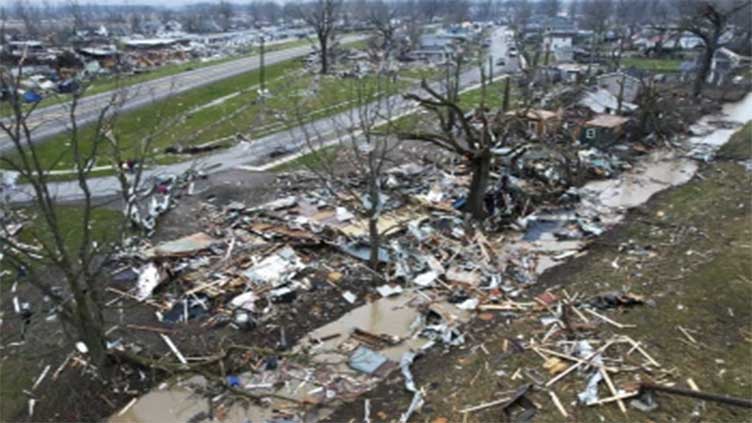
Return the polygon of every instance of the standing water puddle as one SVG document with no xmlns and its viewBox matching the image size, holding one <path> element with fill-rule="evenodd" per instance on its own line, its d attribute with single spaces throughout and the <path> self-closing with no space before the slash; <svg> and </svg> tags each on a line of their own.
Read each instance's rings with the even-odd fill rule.
<svg viewBox="0 0 752 423">
<path fill-rule="evenodd" d="M 414 335 L 423 326 L 418 324 L 421 317 L 419 305 L 428 305 L 447 320 L 463 323 L 469 321 L 469 313 L 444 302 L 438 301 L 422 293 L 411 292 L 395 297 L 383 298 L 356 308 L 340 318 L 309 333 L 292 349 L 293 353 L 308 353 L 312 359 L 305 367 L 282 360 L 272 369 L 237 376 L 237 386 L 259 396 L 270 392 L 308 404 L 308 410 L 301 413 L 301 407 L 283 399 L 271 399 L 264 407 L 244 404 L 233 405 L 222 411 L 225 422 L 263 422 L 276 418 L 290 416 L 302 417 L 304 421 L 316 421 L 327 416 L 344 401 L 351 400 L 373 388 L 387 373 L 399 369 L 398 362 L 405 352 L 418 350 L 431 341 Z M 162 389 L 156 389 L 140 398 L 124 414 L 112 416 L 109 421 L 143 423 L 177 421 L 209 421 L 209 401 L 192 391 L 191 386 L 205 387 L 206 383 L 202 377 L 195 377 Z M 391 361 L 370 375 L 353 369 L 348 363 L 356 345 L 349 336 L 356 330 L 398 340 L 394 344 L 378 350 L 379 355 Z"/>
</svg>

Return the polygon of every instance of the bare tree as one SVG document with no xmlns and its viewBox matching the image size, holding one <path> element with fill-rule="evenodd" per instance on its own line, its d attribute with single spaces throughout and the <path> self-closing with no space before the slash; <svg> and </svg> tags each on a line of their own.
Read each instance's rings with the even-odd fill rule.
<svg viewBox="0 0 752 423">
<path fill-rule="evenodd" d="M 6 25 L 8 18 L 8 14 L 5 6 L 0 6 L 0 55 L 4 54 L 4 48 L 6 44 Z"/>
<path fill-rule="evenodd" d="M 397 15 L 397 11 L 393 4 L 387 4 L 380 0 L 369 5 L 367 17 L 368 21 L 373 27 L 381 39 L 381 49 L 387 57 L 394 47 L 395 41 L 395 35 L 397 28 L 395 21 Z"/>
<path fill-rule="evenodd" d="M 231 20 L 233 13 L 233 6 L 231 3 L 224 0 L 221 0 L 218 4 L 215 12 L 218 19 L 219 20 L 219 24 L 223 31 L 228 31 L 231 26 Z"/>
<path fill-rule="evenodd" d="M 7 224 L 0 228 L 0 245 L 4 246 L 5 257 L 17 268 L 24 268 L 30 272 L 29 282 L 52 300 L 59 309 L 64 326 L 73 330 L 75 338 L 85 343 L 94 362 L 98 365 L 104 364 L 107 356 L 103 323 L 101 294 L 104 263 L 112 250 L 96 243 L 92 236 L 92 215 L 96 206 L 89 183 L 96 157 L 105 143 L 105 133 L 111 129 L 117 117 L 116 108 L 118 101 L 117 94 L 100 110 L 93 131 L 91 147 L 86 147 L 85 140 L 76 120 L 76 110 L 80 92 L 73 95 L 68 114 L 70 128 L 67 140 L 71 148 L 62 153 L 74 163 L 73 174 L 82 195 L 82 210 L 75 228 L 70 228 L 61 220 L 59 203 L 49 184 L 49 169 L 41 157 L 37 146 L 30 117 L 34 113 L 36 104 L 25 108 L 17 88 L 21 82 L 20 72 L 14 78 L 7 68 L 0 68 L 0 80 L 3 86 L 11 87 L 9 101 L 12 111 L 11 116 L 0 123 L 0 128 L 12 143 L 12 154 L 5 154 L 0 159 L 4 167 L 16 173 L 30 188 L 33 194 L 31 202 L 41 222 L 29 231 L 33 239 L 33 244 L 19 242 L 8 230 Z M 47 270 L 60 274 L 66 285 L 62 293 L 54 288 L 56 279 L 46 275 Z M 66 233 L 72 230 L 79 231 L 80 245 L 71 245 L 66 242 Z M 18 210 L 7 206 L 4 214 L 12 221 Z M 125 220 L 122 220 L 121 233 L 125 232 Z"/>
<path fill-rule="evenodd" d="M 511 19 L 512 17 L 511 25 L 517 34 L 521 34 L 532 15 L 532 7 L 528 0 L 513 0 L 509 5 L 511 12 Z"/>
<path fill-rule="evenodd" d="M 39 34 L 41 19 L 38 7 L 27 1 L 21 0 L 14 0 L 14 15 L 23 22 L 25 30 L 29 37 L 36 38 Z"/>
<path fill-rule="evenodd" d="M 309 3 L 298 4 L 296 10 L 298 17 L 304 21 L 307 25 L 311 26 L 316 34 L 318 45 L 318 52 L 321 66 L 320 71 L 321 75 L 329 73 L 331 48 L 335 41 L 336 31 L 336 23 L 340 13 L 342 5 L 342 0 L 316 0 Z"/>
<path fill-rule="evenodd" d="M 450 23 L 460 23 L 465 21 L 469 19 L 470 15 L 470 4 L 468 0 L 451 0 L 445 2 L 443 8 L 445 12 L 447 21 Z"/>
<path fill-rule="evenodd" d="M 708 1 L 699 4 L 684 2 L 683 11 L 687 11 L 694 7 L 694 13 L 689 13 L 681 19 L 681 29 L 690 32 L 701 39 L 704 47 L 693 86 L 692 92 L 694 96 L 700 96 L 712 66 L 713 59 L 717 51 L 726 44 L 722 40 L 723 35 L 728 31 L 731 18 L 745 9 L 752 4 L 750 0 L 732 2 L 729 6 L 724 7 L 718 2 L 713 3 Z"/>
<path fill-rule="evenodd" d="M 69 0 L 67 4 L 68 9 L 73 19 L 74 29 L 73 27 L 74 32 L 85 27 L 85 20 L 84 13 L 80 4 L 77 0 Z"/>
<path fill-rule="evenodd" d="M 579 9 L 580 3 L 579 5 L 579 0 L 571 0 L 569 4 L 568 11 L 568 15 L 570 18 L 574 18 L 579 13 Z"/>
<path fill-rule="evenodd" d="M 593 32 L 590 43 L 590 48 L 588 73 L 592 70 L 592 66 L 599 54 L 599 49 L 600 43 L 608 27 L 609 19 L 611 18 L 613 10 L 613 0 L 587 0 L 582 6 L 583 23 L 585 27 Z"/>
<path fill-rule="evenodd" d="M 405 98 L 416 102 L 439 122 L 399 134 L 401 138 L 426 142 L 465 159 L 471 171 L 472 175 L 467 201 L 464 209 L 474 220 L 482 220 L 487 216 L 484 201 L 489 184 L 491 168 L 494 156 L 492 149 L 499 146 L 506 146 L 520 130 L 519 120 L 515 114 L 508 114 L 501 111 L 491 116 L 487 112 L 485 104 L 486 79 L 481 66 L 481 100 L 478 108 L 468 111 L 460 104 L 456 88 L 459 82 L 453 82 L 454 87 L 450 86 L 443 93 L 433 88 L 424 80 L 421 86 L 426 95 L 407 94 Z M 459 70 L 453 80 L 458 81 Z"/>
<path fill-rule="evenodd" d="M 540 13 L 547 16 L 552 17 L 557 15 L 561 7 L 560 0 L 541 0 L 538 4 L 538 8 Z"/>
<path fill-rule="evenodd" d="M 379 253 L 382 244 L 383 232 L 379 225 L 383 213 L 386 187 L 385 172 L 394 161 L 393 152 L 400 146 L 391 122 L 398 107 L 398 98 L 391 94 L 397 89 L 391 79 L 379 76 L 369 79 L 352 79 L 346 81 L 353 107 L 347 111 L 329 119 L 329 124 L 321 126 L 314 122 L 308 124 L 305 110 L 296 109 L 297 125 L 304 138 L 306 149 L 313 159 L 307 166 L 342 204 L 347 204 L 357 216 L 367 221 L 370 250 L 369 266 L 375 273 L 374 283 L 383 279 L 378 275 L 379 263 Z"/>
</svg>

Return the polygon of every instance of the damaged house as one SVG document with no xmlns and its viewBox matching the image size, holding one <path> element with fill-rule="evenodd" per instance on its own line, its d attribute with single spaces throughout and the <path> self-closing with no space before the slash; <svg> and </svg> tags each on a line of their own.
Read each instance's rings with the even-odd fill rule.
<svg viewBox="0 0 752 423">
<path fill-rule="evenodd" d="M 577 128 L 575 136 L 581 143 L 603 149 L 615 144 L 620 141 L 624 134 L 625 130 L 625 126 L 629 119 L 625 117 L 607 114 L 600 114 L 587 121 L 581 126 Z"/>
<path fill-rule="evenodd" d="M 633 103 L 637 98 L 639 94 L 641 86 L 641 83 L 639 79 L 622 72 L 615 72 L 602 75 L 597 78 L 597 86 L 606 90 L 612 95 L 618 98 L 621 97 L 623 101 Z"/>
<path fill-rule="evenodd" d="M 574 52 L 573 47 L 576 31 L 572 30 L 558 30 L 552 29 L 544 33 L 542 47 L 543 51 L 553 56 L 557 62 L 570 62 L 574 60 Z"/>
</svg>

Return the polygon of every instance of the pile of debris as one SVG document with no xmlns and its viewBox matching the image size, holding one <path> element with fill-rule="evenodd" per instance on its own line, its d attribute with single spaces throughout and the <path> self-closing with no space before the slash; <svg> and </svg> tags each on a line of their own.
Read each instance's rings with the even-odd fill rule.
<svg viewBox="0 0 752 423">
<path fill-rule="evenodd" d="M 588 299 L 578 294 L 570 295 L 566 290 L 548 291 L 536 296 L 529 302 L 508 301 L 494 306 L 480 305 L 479 311 L 504 311 L 508 317 L 539 321 L 542 329 L 514 339 L 508 337 L 501 349 L 505 352 L 513 348 L 520 353 L 529 352 L 540 358 L 542 369 L 521 367 L 510 373 L 506 371 L 496 372 L 499 376 L 508 377 L 510 385 L 515 381 L 528 380 L 513 391 L 504 392 L 504 398 L 465 408 L 459 412 L 465 415 L 494 407 L 501 410 L 515 421 L 531 421 L 544 402 L 548 402 L 566 419 L 572 417 L 574 412 L 566 402 L 562 401 L 562 394 L 576 398 L 570 406 L 617 406 L 624 415 L 628 415 L 628 406 L 647 413 L 658 407 L 653 393 L 660 392 L 745 407 L 752 407 L 752 402 L 744 399 L 701 392 L 695 381 L 689 378 L 682 382 L 676 368 L 663 366 L 650 352 L 646 344 L 627 335 L 622 331 L 636 326 L 620 323 L 617 319 L 608 315 L 610 311 L 623 311 L 628 308 L 644 306 L 652 302 L 630 292 L 603 292 Z M 696 346 L 697 342 L 690 330 L 677 326 L 687 344 Z M 579 377 L 582 382 L 574 384 L 560 382 Z M 687 388 L 680 388 L 677 384 L 686 384 Z M 572 393 L 571 388 L 582 390 Z"/>
<path fill-rule="evenodd" d="M 382 237 L 378 275 L 366 267 L 369 257 L 368 221 L 356 214 L 358 198 L 345 201 L 327 189 L 314 189 L 304 173 L 281 175 L 280 183 L 290 195 L 253 208 L 235 200 L 222 205 L 209 201 L 202 205 L 199 214 L 203 231 L 172 241 L 153 245 L 147 241 L 120 256 L 114 279 L 124 289 L 110 288 L 117 300 L 128 299 L 152 304 L 162 325 L 173 325 L 197 320 L 204 327 L 230 326 L 239 331 L 251 331 L 279 319 L 279 304 L 294 303 L 323 284 L 339 291 L 339 300 L 351 310 L 347 315 L 306 335 L 291 349 L 291 356 L 258 355 L 252 371 L 227 378 L 227 385 L 254 395 L 271 398 L 274 406 L 255 410 L 260 413 L 285 409 L 287 417 L 302 418 L 308 411 L 297 405 L 312 402 L 328 410 L 367 391 L 392 371 L 401 368 L 415 399 L 404 419 L 420 407 L 424 395 L 408 375 L 414 355 L 434 345 L 454 346 L 464 344 L 463 327 L 478 310 L 524 311 L 530 306 L 514 302 L 546 267 L 580 252 L 586 238 L 603 233 L 593 216 L 572 211 L 565 215 L 541 211 L 514 222 L 519 231 L 499 236 L 483 234 L 464 223 L 459 207 L 470 178 L 459 166 L 451 174 L 437 164 L 397 166 L 387 173 L 384 187 L 406 195 L 384 195 L 384 208 L 378 224 Z M 344 287 L 344 281 L 357 275 L 369 275 L 374 283 L 358 293 Z M 550 239 L 567 243 L 567 250 L 538 248 Z M 180 362 L 187 360 L 166 334 L 166 342 Z M 374 321 L 373 315 L 381 315 L 385 319 Z M 572 205 L 579 195 L 572 192 Z"/>
</svg>

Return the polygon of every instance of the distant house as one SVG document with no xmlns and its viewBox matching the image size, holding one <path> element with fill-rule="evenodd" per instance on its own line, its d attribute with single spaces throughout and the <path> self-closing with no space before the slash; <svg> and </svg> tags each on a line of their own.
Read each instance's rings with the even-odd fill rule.
<svg viewBox="0 0 752 423">
<path fill-rule="evenodd" d="M 550 51 L 554 52 L 561 49 L 572 49 L 574 40 L 576 33 L 575 31 L 551 30 L 545 32 L 543 38 L 543 51 Z"/>
<path fill-rule="evenodd" d="M 608 90 L 613 95 L 619 98 L 620 92 L 622 95 L 622 100 L 626 102 L 634 102 L 639 94 L 640 88 L 640 81 L 634 77 L 621 72 L 614 72 L 597 77 L 597 85 L 601 88 Z M 623 86 L 623 93 L 622 90 L 622 84 Z"/>
<path fill-rule="evenodd" d="M 454 50 L 455 42 L 454 38 L 441 35 L 432 34 L 430 35 L 422 35 L 419 40 L 418 48 L 413 51 L 409 54 L 411 58 L 436 62 L 441 62 L 446 61 Z"/>
<path fill-rule="evenodd" d="M 570 47 L 567 48 L 563 47 L 553 51 L 553 57 L 556 63 L 572 63 L 575 57 L 574 54 L 574 48 Z"/>
<path fill-rule="evenodd" d="M 419 49 L 443 49 L 452 46 L 454 41 L 449 37 L 432 34 L 425 34 L 420 37 L 419 44 Z"/>
<path fill-rule="evenodd" d="M 174 45 L 178 43 L 178 39 L 168 38 L 150 38 L 146 39 L 126 39 L 122 40 L 123 45 L 127 48 L 132 49 L 147 49 L 162 48 Z"/>
<path fill-rule="evenodd" d="M 579 129 L 580 133 L 578 137 L 581 143 L 601 148 L 609 146 L 619 141 L 623 135 L 625 126 L 629 119 L 621 116 L 605 114 L 595 115 L 594 118 L 584 123 Z"/>
</svg>

